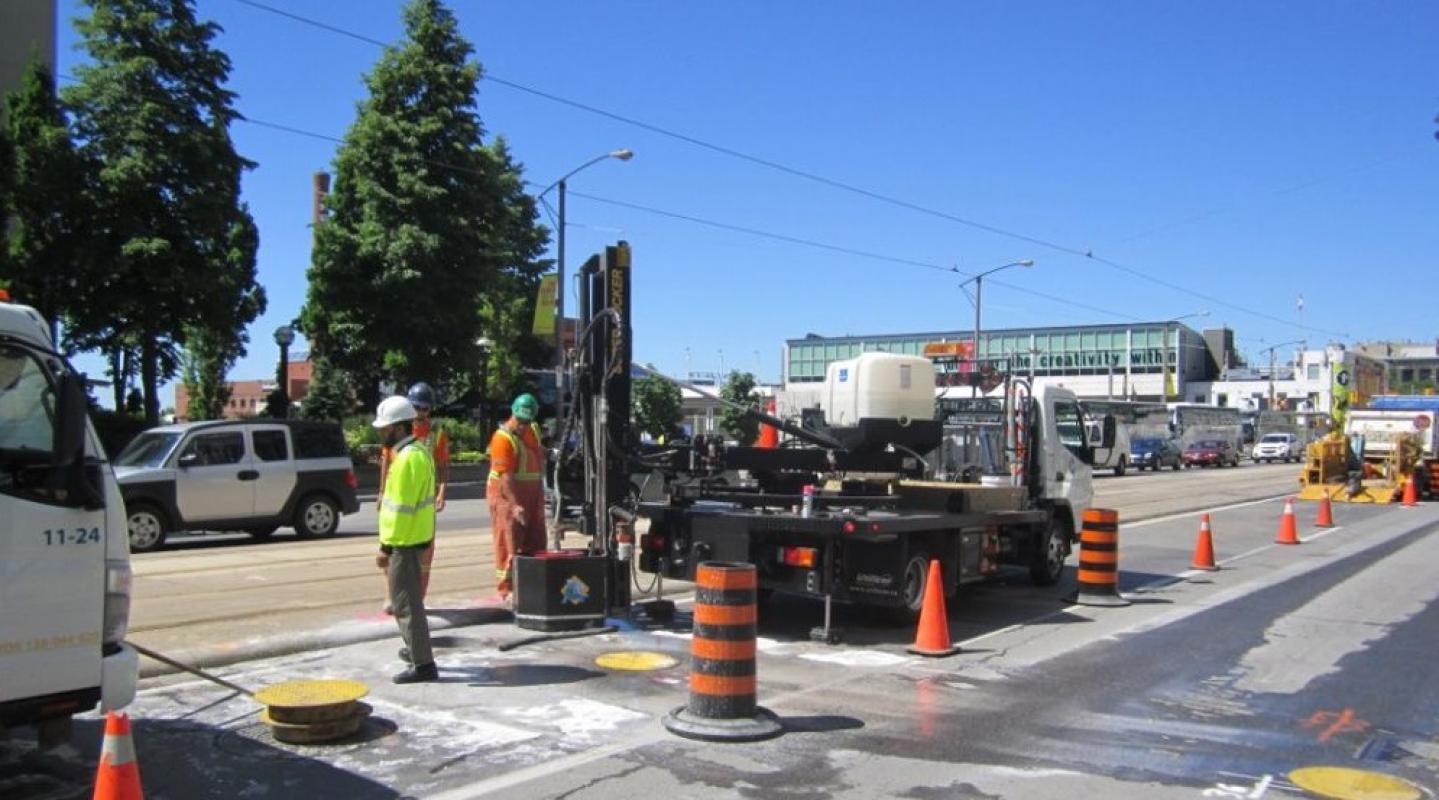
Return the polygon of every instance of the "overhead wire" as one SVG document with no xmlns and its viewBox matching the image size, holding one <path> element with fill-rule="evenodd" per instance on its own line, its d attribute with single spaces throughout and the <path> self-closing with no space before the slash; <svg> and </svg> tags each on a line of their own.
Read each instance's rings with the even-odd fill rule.
<svg viewBox="0 0 1439 800">
<path fill-rule="evenodd" d="M 718 221 L 630 202 L 569 190 L 566 195 L 599 203 L 664 217 L 707 227 L 879 261 L 949 273 L 964 277 L 973 277 L 973 274 L 951 266 L 888 255 L 740 225 Z M 1082 309 L 1119 319 L 1142 321 L 1143 317 L 1094 306 L 1001 280 L 990 278 L 991 282 L 1012 290 L 1051 301 L 1061 305 Z M 242 116 L 237 121 L 287 133 L 335 143 L 344 143 L 342 138 L 306 130 L 284 124 Z M 421 157 L 417 161 L 437 167 L 467 174 L 479 175 L 475 169 Z M 542 197 L 540 204 L 557 229 L 558 222 L 548 201 Z M 541 184 L 524 179 L 523 185 L 540 189 Z"/>
<path fill-rule="evenodd" d="M 651 123 L 538 89 L 485 71 L 481 79 L 563 105 L 789 175 L 881 202 L 1064 254 L 1087 259 L 1179 293 L 1190 295 L 1233 310 L 1288 327 L 1339 336 L 1347 334 L 1308 325 L 1245 307 L 1224 299 L 1188 288 L 1110 258 L 1095 256 L 1092 248 L 1081 248 L 1012 230 L 923 205 L 721 145 Z M 390 47 L 388 43 L 314 19 L 280 9 L 257 0 L 235 0 L 235 2 L 342 36 L 381 47 Z"/>
</svg>

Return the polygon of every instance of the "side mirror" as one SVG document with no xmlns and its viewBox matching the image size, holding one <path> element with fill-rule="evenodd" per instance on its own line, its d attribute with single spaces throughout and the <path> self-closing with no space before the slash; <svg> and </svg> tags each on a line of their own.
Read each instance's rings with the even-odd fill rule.
<svg viewBox="0 0 1439 800">
<path fill-rule="evenodd" d="M 1115 417 L 1111 414 L 1106 414 L 1103 419 L 1101 443 L 1101 447 L 1106 449 L 1113 448 L 1117 435 L 1117 423 Z"/>
<path fill-rule="evenodd" d="M 104 507 L 104 497 L 100 487 L 98 470 L 90 468 L 86 458 L 86 439 L 88 428 L 88 404 L 85 375 L 66 372 L 58 378 L 56 389 L 57 401 L 52 448 L 52 467 L 49 479 L 49 489 L 58 495 L 63 493 L 75 505 L 89 509 L 98 509 Z"/>
<path fill-rule="evenodd" d="M 192 452 L 181 455 L 177 462 L 178 466 L 182 469 L 187 469 L 196 466 L 200 464 L 199 454 Z"/>
</svg>

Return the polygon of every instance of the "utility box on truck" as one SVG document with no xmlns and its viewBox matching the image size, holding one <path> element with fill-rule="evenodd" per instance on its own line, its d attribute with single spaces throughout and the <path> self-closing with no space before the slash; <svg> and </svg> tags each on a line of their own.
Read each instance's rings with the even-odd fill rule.
<svg viewBox="0 0 1439 800">
<path fill-rule="evenodd" d="M 96 708 L 117 709 L 129 704 L 136 690 L 138 656 L 123 640 L 128 626 L 131 580 L 126 519 L 118 486 L 89 420 L 84 376 L 73 371 L 52 344 L 45 322 L 35 310 L 0 299 L 0 728 L 38 724 L 42 746 L 66 739 L 71 716 Z"/>
</svg>

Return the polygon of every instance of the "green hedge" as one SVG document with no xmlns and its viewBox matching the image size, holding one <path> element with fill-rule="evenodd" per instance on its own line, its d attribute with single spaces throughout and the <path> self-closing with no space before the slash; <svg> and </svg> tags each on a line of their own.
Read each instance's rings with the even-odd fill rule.
<svg viewBox="0 0 1439 800">
<path fill-rule="evenodd" d="M 436 424 L 448 435 L 453 463 L 479 463 L 486 460 L 490 432 L 481 429 L 479 425 L 468 421 L 439 417 Z M 381 447 L 378 433 L 371 424 L 372 416 L 356 416 L 348 419 L 343 423 L 346 442 L 350 450 L 352 459 L 357 463 L 377 463 Z M 463 453 L 468 460 L 459 460 Z"/>
</svg>

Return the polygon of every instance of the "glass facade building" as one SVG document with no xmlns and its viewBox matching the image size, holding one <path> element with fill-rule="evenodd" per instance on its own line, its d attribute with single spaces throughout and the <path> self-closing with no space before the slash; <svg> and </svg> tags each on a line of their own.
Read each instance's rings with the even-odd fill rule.
<svg viewBox="0 0 1439 800">
<path fill-rule="evenodd" d="M 1159 393 L 1166 362 L 1175 385 L 1172 391 L 1180 393 L 1184 383 L 1212 379 L 1215 368 L 1204 337 L 1184 324 L 1159 321 L 1146 323 L 992 330 L 980 332 L 979 360 L 1000 372 L 1023 376 L 1075 378 L 1071 383 L 1084 384 L 1083 376 L 1156 376 L 1141 385 L 1154 384 L 1154 393 Z M 810 336 L 786 341 L 784 370 L 787 385 L 821 382 L 829 363 L 874 351 L 921 355 L 926 344 L 936 342 L 972 342 L 972 330 L 923 333 L 833 337 Z"/>
</svg>

